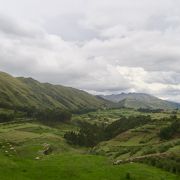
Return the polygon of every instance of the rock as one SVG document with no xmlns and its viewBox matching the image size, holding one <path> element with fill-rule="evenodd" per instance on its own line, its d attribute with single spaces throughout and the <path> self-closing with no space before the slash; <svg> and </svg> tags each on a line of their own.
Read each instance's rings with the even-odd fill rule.
<svg viewBox="0 0 180 180">
<path fill-rule="evenodd" d="M 43 147 L 49 147 L 51 145 L 47 143 L 45 143 L 44 142 Z"/>
<path fill-rule="evenodd" d="M 46 147 L 46 148 L 43 152 L 43 154 L 47 155 L 51 154 L 53 150 L 52 147 Z"/>
<path fill-rule="evenodd" d="M 40 158 L 41 157 L 36 157 L 35 160 L 39 160 Z"/>
<path fill-rule="evenodd" d="M 118 160 L 114 162 L 113 165 L 117 165 L 123 162 L 123 160 Z"/>
</svg>

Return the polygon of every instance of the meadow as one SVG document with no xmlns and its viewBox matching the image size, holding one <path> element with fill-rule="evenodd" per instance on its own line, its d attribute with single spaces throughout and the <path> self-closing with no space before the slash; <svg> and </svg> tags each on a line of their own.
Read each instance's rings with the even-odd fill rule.
<svg viewBox="0 0 180 180">
<path fill-rule="evenodd" d="M 17 119 L 13 122 L 3 123 L 0 124 L 0 179 L 3 180 L 50 179 L 54 180 L 58 179 L 77 180 L 89 180 L 93 179 L 102 180 L 122 180 L 126 179 L 145 180 L 178 180 L 180 176 L 171 172 L 143 163 L 135 162 L 131 162 L 118 165 L 113 164 L 115 160 L 138 156 L 142 154 L 148 154 L 148 150 L 154 149 L 160 152 L 160 148 L 170 143 L 172 144 L 164 151 L 179 154 L 180 147 L 178 138 L 173 140 L 160 143 L 156 133 L 158 131 L 158 127 L 154 124 L 145 125 L 128 131 L 108 141 L 102 142 L 93 148 L 81 147 L 68 144 L 63 137 L 65 133 L 71 130 L 77 131 L 78 129 L 76 124 L 78 120 L 85 120 L 97 122 L 105 118 L 109 119 L 109 121 L 115 121 L 120 115 L 125 114 L 140 113 L 130 110 L 118 110 L 103 110 L 82 115 L 74 115 L 71 123 L 62 123 L 46 125 L 32 119 Z M 167 116 L 171 113 L 165 113 L 160 116 Z M 159 114 L 152 114 L 153 117 L 159 117 Z M 160 120 L 160 126 L 164 126 Z M 144 131 L 148 130 L 149 134 Z"/>
</svg>

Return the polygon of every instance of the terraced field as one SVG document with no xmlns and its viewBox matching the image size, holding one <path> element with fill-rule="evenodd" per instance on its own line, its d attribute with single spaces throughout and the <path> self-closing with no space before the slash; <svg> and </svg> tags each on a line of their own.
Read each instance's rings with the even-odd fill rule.
<svg viewBox="0 0 180 180">
<path fill-rule="evenodd" d="M 140 163 L 132 160 L 118 165 L 114 165 L 114 162 L 121 160 L 126 160 L 135 158 L 141 156 L 158 153 L 165 153 L 168 155 L 172 154 L 178 156 L 180 153 L 180 143 L 178 137 L 173 139 L 173 140 L 161 142 L 157 135 L 159 128 L 164 126 L 166 123 L 158 120 L 153 124 L 147 124 L 127 131 L 108 141 L 102 142 L 93 148 L 90 148 L 68 145 L 63 137 L 66 132 L 72 130 L 76 131 L 78 128 L 76 123 L 81 120 L 101 123 L 103 119 L 109 119 L 109 123 L 114 121 L 120 117 L 121 115 L 128 114 L 128 110 L 112 110 L 108 111 L 102 110 L 103 111 L 94 112 L 83 115 L 75 115 L 71 123 L 64 124 L 62 123 L 47 125 L 45 125 L 31 119 L 20 119 L 17 121 L 0 124 L 0 180 L 7 180 L 46 179 L 81 180 L 89 180 L 93 179 L 102 180 L 122 180 L 126 179 L 145 180 L 175 180 L 180 178 L 178 175 L 149 165 L 144 163 Z M 169 113 L 165 113 L 162 115 L 153 114 L 152 116 L 164 116 L 168 117 Z M 129 109 L 129 114 L 136 114 L 140 113 Z"/>
<path fill-rule="evenodd" d="M 136 110 L 132 109 L 122 108 L 121 109 L 117 109 L 103 110 L 98 110 L 94 112 L 90 112 L 85 114 L 79 115 L 75 115 L 73 118 L 74 121 L 81 120 L 96 123 L 106 123 L 108 124 L 114 121 L 119 119 L 122 116 L 128 117 L 131 116 L 136 116 L 140 115 L 151 116 L 152 119 L 157 119 L 166 118 L 172 115 L 172 110 L 166 111 L 159 113 L 146 113 L 140 112 Z M 179 117 L 180 119 L 180 111 L 177 112 L 177 117 Z"/>
</svg>

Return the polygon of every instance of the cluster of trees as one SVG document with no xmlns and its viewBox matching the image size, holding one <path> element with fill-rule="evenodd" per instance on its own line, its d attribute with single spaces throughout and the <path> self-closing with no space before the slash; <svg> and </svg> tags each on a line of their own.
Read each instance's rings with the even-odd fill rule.
<svg viewBox="0 0 180 180">
<path fill-rule="evenodd" d="M 70 121 L 72 116 L 71 112 L 68 111 L 63 109 L 58 108 L 52 109 L 45 109 L 41 110 L 34 107 L 22 107 L 17 109 L 25 113 L 24 115 L 27 117 L 30 117 L 35 118 L 41 121 L 47 122 L 52 121 L 61 122 L 65 122 Z"/>
<path fill-rule="evenodd" d="M 30 118 L 34 118 L 41 121 L 46 122 L 54 121 L 59 122 L 65 122 L 70 121 L 72 116 L 71 112 L 68 111 L 63 109 L 58 108 L 54 109 L 47 109 L 41 110 L 34 107 L 18 107 L 18 106 L 13 108 L 14 112 L 10 113 L 12 114 L 5 113 L 1 113 L 0 116 L 0 122 L 6 122 L 11 121 L 18 117 L 22 117 L 21 118 L 25 117 Z"/>
<path fill-rule="evenodd" d="M 12 109 L 12 106 L 10 104 L 6 103 L 0 102 L 0 108 Z"/>
<path fill-rule="evenodd" d="M 81 122 L 80 124 L 80 128 L 79 132 L 75 132 L 71 131 L 66 133 L 64 136 L 68 143 L 76 145 L 84 146 L 88 147 L 92 147 L 94 146 L 104 139 L 104 130 L 102 126 L 99 126 L 95 124 L 91 124 L 86 122 Z"/>
<path fill-rule="evenodd" d="M 71 120 L 72 115 L 70 111 L 63 109 L 58 108 L 52 109 L 43 109 L 43 110 L 35 108 L 36 107 L 21 107 L 20 109 L 18 108 L 20 111 L 24 112 L 24 114 L 26 117 L 30 117 L 35 118 L 39 120 L 47 122 L 49 121 L 66 122 Z"/>
<path fill-rule="evenodd" d="M 52 122 L 50 121 L 61 122 L 67 122 L 71 120 L 72 115 L 69 111 L 65 110 L 63 110 L 58 108 L 56 109 L 49 109 L 41 111 L 37 111 L 35 115 L 34 116 L 38 119 L 42 121 L 48 122 L 48 121 Z"/>
<path fill-rule="evenodd" d="M 82 115 L 80 114 L 85 114 L 90 112 L 94 112 L 97 111 L 97 108 L 90 108 L 92 109 L 88 108 L 80 108 L 82 109 L 72 111 L 72 113 Z"/>
<path fill-rule="evenodd" d="M 9 113 L 0 113 L 0 123 L 12 121 L 14 120 L 15 116 L 13 113 L 7 114 Z"/>
<path fill-rule="evenodd" d="M 163 158 L 159 157 L 153 157 L 145 158 L 139 161 L 147 164 L 148 164 L 152 166 L 154 166 L 165 170 L 173 173 L 178 174 L 180 173 L 180 159 L 174 156 L 170 157 Z"/>
<path fill-rule="evenodd" d="M 161 129 L 159 135 L 161 139 L 165 139 L 167 140 L 171 138 L 175 135 L 178 134 L 180 134 L 180 118 L 179 120 L 176 116 L 174 120 L 169 126 L 168 126 Z"/>
<path fill-rule="evenodd" d="M 80 130 L 77 132 L 72 132 L 74 131 L 67 132 L 64 136 L 68 143 L 76 145 L 84 146 L 88 147 L 92 147 L 96 145 L 100 142 L 106 140 L 108 140 L 116 136 L 121 133 L 133 128 L 147 123 L 152 120 L 150 116 L 142 116 L 132 117 L 134 116 L 126 118 L 127 117 L 123 117 L 119 120 L 114 122 L 109 125 L 106 126 L 102 124 L 102 125 L 91 124 L 87 122 L 81 122 L 80 125 Z"/>
<path fill-rule="evenodd" d="M 160 113 L 164 111 L 163 109 L 150 109 L 146 108 L 148 109 L 144 108 L 139 108 L 138 110 L 139 112 L 150 113 Z"/>
<path fill-rule="evenodd" d="M 123 117 L 119 120 L 112 123 L 105 128 L 105 131 L 106 139 L 110 139 L 114 137 L 123 132 L 128 131 L 126 130 L 131 129 L 145 124 L 150 122 L 151 121 L 151 117 L 149 116 L 145 116 L 139 115 L 141 116 L 133 116 L 127 117 Z"/>
</svg>

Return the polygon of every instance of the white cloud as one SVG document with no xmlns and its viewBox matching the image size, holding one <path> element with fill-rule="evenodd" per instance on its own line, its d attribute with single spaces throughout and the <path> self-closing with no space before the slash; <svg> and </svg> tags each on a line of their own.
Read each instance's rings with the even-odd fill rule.
<svg viewBox="0 0 180 180">
<path fill-rule="evenodd" d="M 180 2 L 177 0 L 158 0 L 154 2 L 150 0 L 146 0 L 142 1 L 138 0 L 130 1 L 115 0 L 111 1 L 107 0 L 89 0 L 85 1 L 81 0 L 74 1 L 70 0 L 53 1 L 47 0 L 41 0 L 37 1 L 33 0 L 21 1 L 23 0 L 8 1 L 4 2 L 0 0 L 0 13 L 0 70 L 6 71 L 15 75 L 27 76 L 31 76 L 41 81 L 67 85 L 75 87 L 96 93 L 115 93 L 124 91 L 143 92 L 150 93 L 168 99 L 180 102 L 180 70 L 179 66 L 180 62 L 180 53 L 179 49 L 180 45 Z"/>
</svg>

